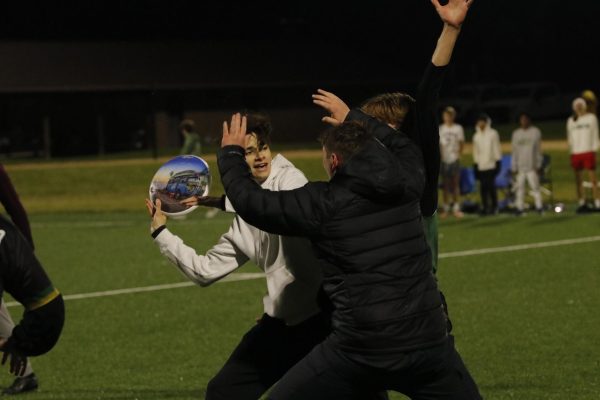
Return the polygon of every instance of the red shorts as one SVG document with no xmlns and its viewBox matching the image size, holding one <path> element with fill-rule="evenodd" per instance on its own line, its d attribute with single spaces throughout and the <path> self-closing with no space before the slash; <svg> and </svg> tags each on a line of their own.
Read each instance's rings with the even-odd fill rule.
<svg viewBox="0 0 600 400">
<path fill-rule="evenodd" d="M 596 170 L 596 152 L 586 152 L 588 153 L 572 154 L 571 157 L 571 165 L 573 169 L 578 170 L 583 170 L 581 169 L 590 170 Z"/>
</svg>

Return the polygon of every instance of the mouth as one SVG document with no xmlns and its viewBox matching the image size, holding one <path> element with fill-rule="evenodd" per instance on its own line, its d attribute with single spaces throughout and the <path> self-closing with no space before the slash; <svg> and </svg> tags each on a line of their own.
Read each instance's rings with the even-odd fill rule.
<svg viewBox="0 0 600 400">
<path fill-rule="evenodd" d="M 253 168 L 257 171 L 261 172 L 265 172 L 267 171 L 268 163 L 256 163 L 258 164 L 254 164 Z"/>
</svg>

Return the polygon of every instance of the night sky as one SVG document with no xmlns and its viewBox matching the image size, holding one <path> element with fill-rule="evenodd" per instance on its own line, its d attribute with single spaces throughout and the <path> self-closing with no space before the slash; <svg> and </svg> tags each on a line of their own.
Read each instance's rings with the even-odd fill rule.
<svg viewBox="0 0 600 400">
<path fill-rule="evenodd" d="M 399 65 L 406 74 L 417 74 L 430 56 L 441 25 L 429 0 L 412 0 L 353 2 L 245 2 L 241 4 L 225 1 L 210 3 L 203 1 L 135 1 L 22 2 L 3 6 L 0 10 L 0 41 L 147 41 L 188 42 L 193 41 L 232 42 L 244 40 L 248 45 L 264 43 L 275 44 L 283 59 L 290 51 L 298 59 L 317 65 L 326 58 L 349 53 L 359 54 L 365 60 L 355 73 L 364 77 L 365 81 L 381 79 L 378 64 Z M 598 33 L 600 0 L 475 0 L 456 52 L 453 77 L 457 83 L 497 81 L 507 83 L 526 81 L 553 81 L 568 89 L 583 87 L 598 87 L 597 79 L 600 63 L 596 61 L 600 42 Z M 252 58 L 243 60 L 245 68 L 267 69 L 274 68 L 272 56 L 266 61 L 258 51 Z M 345 70 L 344 57 L 339 57 L 339 63 L 328 60 L 321 67 L 324 72 Z M 390 73 L 390 67 L 382 67 L 384 76 Z"/>
</svg>

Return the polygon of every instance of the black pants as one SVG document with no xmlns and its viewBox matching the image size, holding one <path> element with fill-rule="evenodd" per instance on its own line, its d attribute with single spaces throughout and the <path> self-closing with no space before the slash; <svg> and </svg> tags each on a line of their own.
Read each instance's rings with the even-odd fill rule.
<svg viewBox="0 0 600 400">
<path fill-rule="evenodd" d="M 376 358 L 372 356 L 358 358 L 339 349 L 328 340 L 318 346 L 305 358 L 291 369 L 278 383 L 269 396 L 269 400 L 313 400 L 364 399 L 363 394 L 385 389 L 401 392 L 414 400 L 464 400 L 481 399 L 476 385 L 454 347 L 454 339 L 450 336 L 443 344 L 426 349 L 395 355 L 383 355 Z"/>
<path fill-rule="evenodd" d="M 330 315 L 326 312 L 310 318 L 297 326 L 287 326 L 280 320 L 264 315 L 260 321 L 246 333 L 223 367 L 207 386 L 206 400 L 257 400 L 290 369 L 328 336 L 330 332 Z M 387 393 L 383 392 L 365 397 L 359 399 L 364 400 L 376 399 L 387 400 Z"/>
<path fill-rule="evenodd" d="M 480 192 L 482 203 L 484 213 L 492 213 L 496 211 L 498 206 L 497 197 L 497 193 L 495 183 L 496 172 L 493 168 L 492 170 L 480 171 L 478 175 L 480 180 Z"/>
</svg>

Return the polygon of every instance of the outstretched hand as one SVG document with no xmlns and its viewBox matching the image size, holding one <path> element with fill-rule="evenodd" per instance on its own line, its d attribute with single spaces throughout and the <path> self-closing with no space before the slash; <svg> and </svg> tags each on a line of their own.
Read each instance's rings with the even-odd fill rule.
<svg viewBox="0 0 600 400">
<path fill-rule="evenodd" d="M 246 116 L 241 116 L 240 112 L 232 115 L 231 121 L 229 127 L 226 121 L 223 122 L 223 134 L 222 138 L 221 147 L 224 147 L 230 145 L 236 145 L 241 147 L 245 147 L 246 139 L 246 134 L 247 120 Z"/>
<path fill-rule="evenodd" d="M 166 215 L 162 212 L 161 205 L 161 200 L 156 198 L 156 205 L 152 204 L 151 200 L 146 199 L 146 204 L 149 215 L 152 217 L 151 226 L 151 233 L 162 225 L 166 225 L 167 219 Z"/>
<path fill-rule="evenodd" d="M 431 1 L 443 22 L 447 24 L 456 28 L 460 28 L 466 17 L 469 8 L 474 0 L 448 0 L 448 4 L 442 6 L 439 0 L 431 0 Z"/>
<path fill-rule="evenodd" d="M 25 372 L 27 365 L 27 358 L 23 355 L 18 352 L 11 343 L 11 342 L 4 338 L 0 338 L 0 351 L 3 352 L 1 363 L 3 365 L 10 359 L 9 367 L 10 373 L 11 373 L 17 376 L 23 376 Z"/>
<path fill-rule="evenodd" d="M 330 113 L 330 116 L 326 116 L 322 118 L 322 121 L 334 126 L 341 124 L 345 119 L 350 110 L 348 106 L 338 97 L 334 94 L 321 89 L 317 89 L 318 94 L 312 94 L 313 103 L 323 108 Z"/>
</svg>

